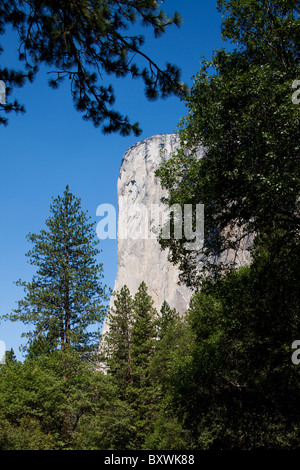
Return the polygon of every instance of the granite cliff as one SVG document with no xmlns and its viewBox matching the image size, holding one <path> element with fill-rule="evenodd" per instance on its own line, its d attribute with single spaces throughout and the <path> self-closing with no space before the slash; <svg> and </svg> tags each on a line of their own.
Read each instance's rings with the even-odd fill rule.
<svg viewBox="0 0 300 470">
<path fill-rule="evenodd" d="M 145 280 L 148 290 L 154 301 L 154 306 L 159 310 L 164 300 L 168 302 L 171 308 L 175 308 L 181 315 L 187 310 L 192 291 L 184 285 L 179 284 L 179 273 L 177 268 L 167 260 L 168 252 L 161 249 L 154 229 L 161 218 L 154 220 L 159 214 L 163 207 L 161 200 L 165 193 L 155 175 L 155 171 L 162 161 L 169 159 L 179 146 L 179 137 L 174 134 L 156 135 L 139 142 L 127 150 L 122 159 L 118 182 L 118 258 L 117 271 L 114 290 L 118 291 L 126 284 L 132 294 L 135 294 L 141 282 Z M 108 326 L 105 322 L 103 333 L 107 331 Z"/>
<path fill-rule="evenodd" d="M 148 287 L 148 291 L 154 301 L 154 307 L 159 311 L 164 300 L 168 302 L 171 308 L 175 308 L 182 316 L 188 308 L 192 292 L 186 285 L 179 283 L 179 269 L 168 261 L 168 250 L 161 250 L 157 237 L 158 229 L 162 226 L 163 214 L 167 207 L 160 201 L 166 194 L 155 175 L 155 171 L 163 161 L 168 160 L 179 147 L 180 143 L 179 135 L 173 134 L 162 134 L 150 137 L 136 144 L 127 150 L 122 159 L 117 187 L 119 212 L 118 217 L 118 260 L 114 291 L 118 291 L 126 284 L 133 296 L 136 292 L 141 282 L 144 281 Z M 233 259 L 238 267 L 250 263 L 250 254 L 249 250 L 252 238 L 250 234 L 247 239 L 243 241 L 238 251 L 228 250 L 216 261 L 231 265 Z M 238 235 L 238 229 L 229 229 L 233 238 Z M 204 152 L 203 148 L 199 147 L 197 158 L 201 158 Z M 109 327 L 106 321 L 103 328 L 103 335 Z M 204 261 L 199 259 L 199 265 Z"/>
</svg>

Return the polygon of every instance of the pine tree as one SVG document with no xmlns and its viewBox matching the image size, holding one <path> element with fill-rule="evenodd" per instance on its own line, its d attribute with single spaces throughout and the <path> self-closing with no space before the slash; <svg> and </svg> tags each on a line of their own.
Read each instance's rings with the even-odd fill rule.
<svg viewBox="0 0 300 470">
<path fill-rule="evenodd" d="M 132 381 L 131 345 L 131 333 L 133 318 L 133 301 L 128 288 L 125 284 L 119 292 L 115 293 L 116 298 L 114 302 L 114 305 L 109 312 L 108 316 L 109 326 L 109 330 L 104 339 L 103 337 L 106 350 L 105 355 L 109 373 L 114 377 L 114 381 L 118 386 L 119 391 L 122 398 L 126 397 L 126 391 L 128 386 Z"/>
<path fill-rule="evenodd" d="M 134 378 L 135 384 L 141 384 L 147 375 L 147 369 L 154 350 L 154 341 L 156 337 L 156 332 L 154 320 L 156 319 L 157 313 L 153 306 L 153 301 L 151 297 L 148 293 L 146 284 L 142 281 L 134 298 L 134 322 L 132 330 L 132 352 L 134 368 Z"/>
<path fill-rule="evenodd" d="M 156 339 L 156 321 L 157 313 L 153 306 L 153 301 L 151 297 L 148 293 L 146 284 L 142 281 L 134 298 L 134 321 L 132 329 L 131 341 L 132 361 L 132 369 L 133 381 L 129 388 L 129 400 L 135 413 L 137 430 L 136 439 L 136 447 L 141 448 L 147 434 L 152 427 L 156 408 L 156 403 L 157 391 L 151 380 L 150 371 L 151 360 L 154 354 Z"/>
<path fill-rule="evenodd" d="M 142 449 L 146 436 L 152 431 L 158 407 L 157 399 L 158 395 L 157 384 L 154 384 L 151 374 L 151 364 L 157 343 L 157 313 L 153 305 L 153 301 L 148 292 L 146 285 L 143 281 L 133 299 L 126 285 L 119 291 L 115 293 L 116 298 L 108 316 L 109 324 L 109 330 L 103 339 L 106 366 L 108 366 L 108 371 L 119 391 L 119 397 L 125 402 L 133 417 L 133 426 L 132 437 L 136 449 Z"/>
<path fill-rule="evenodd" d="M 24 64 L 24 71 L 9 70 L 0 66 L 0 79 L 4 80 L 9 94 L 14 86 L 23 86 L 26 80 L 32 81 L 36 75 L 40 66 L 46 66 L 51 76 L 48 84 L 56 90 L 66 79 L 70 84 L 70 90 L 76 109 L 84 113 L 83 118 L 92 121 L 95 126 L 102 126 L 103 132 L 119 132 L 124 136 L 132 132 L 136 135 L 142 133 L 138 123 L 131 124 L 127 117 L 114 110 L 115 96 L 112 85 L 106 82 L 108 76 L 138 78 L 145 84 L 145 94 L 148 99 L 154 99 L 160 96 L 164 97 L 174 94 L 181 97 L 187 88 L 180 82 L 180 73 L 178 67 L 168 63 L 163 70 L 142 48 L 145 39 L 136 28 L 139 21 L 143 27 L 150 26 L 156 38 L 161 36 L 171 24 L 180 26 L 181 18 L 176 11 L 171 18 L 165 14 L 156 0 L 79 0 L 75 1 L 37 0 L 1 0 L 0 5 L 0 35 L 4 33 L 7 26 L 15 29 L 18 35 L 16 49 L 19 53 L 18 59 Z M 23 107 L 16 102 L 0 106 L 0 111 L 24 111 Z M 7 123 L 6 119 L 0 117 L 0 122 Z"/>
<path fill-rule="evenodd" d="M 167 302 L 168 301 L 164 301 L 161 308 L 160 312 L 160 316 L 157 321 L 158 332 L 158 336 L 161 340 L 165 335 L 168 330 L 168 328 L 175 324 L 179 319 L 179 315 L 175 308 L 171 310 L 171 308 Z"/>
<path fill-rule="evenodd" d="M 101 264 L 97 264 L 96 256 L 101 252 L 97 247 L 98 241 L 95 236 L 94 224 L 90 223 L 86 213 L 82 211 L 80 199 L 76 198 L 69 190 L 67 185 L 62 197 L 58 196 L 50 207 L 51 216 L 46 220 L 46 229 L 41 230 L 39 234 L 30 234 L 27 237 L 34 247 L 27 254 L 31 264 L 38 268 L 31 282 L 18 281 L 17 284 L 23 286 L 26 294 L 24 299 L 18 302 L 18 308 L 3 318 L 15 321 L 21 321 L 25 324 L 34 325 L 34 329 L 25 335 L 29 338 L 29 344 L 36 351 L 42 343 L 45 351 L 45 341 L 48 342 L 48 348 L 65 350 L 68 346 L 77 351 L 88 350 L 100 336 L 99 328 L 92 332 L 88 329 L 91 325 L 99 325 L 105 312 L 103 302 L 106 298 L 105 289 L 101 283 L 103 268 Z"/>
</svg>

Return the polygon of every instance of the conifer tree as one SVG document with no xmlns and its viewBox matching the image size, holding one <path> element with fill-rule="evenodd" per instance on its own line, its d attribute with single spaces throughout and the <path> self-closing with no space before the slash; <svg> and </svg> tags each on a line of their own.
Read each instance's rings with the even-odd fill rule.
<svg viewBox="0 0 300 470">
<path fill-rule="evenodd" d="M 148 292 L 146 284 L 142 281 L 133 299 L 127 286 L 123 286 L 120 292 L 115 292 L 116 298 L 108 316 L 109 330 L 103 339 L 106 366 L 108 366 L 108 372 L 112 377 L 119 391 L 119 397 L 127 403 L 128 409 L 132 414 L 134 427 L 133 440 L 136 449 L 142 449 L 147 434 L 152 431 L 158 407 L 157 399 L 158 395 L 157 384 L 155 384 L 151 376 L 151 365 L 157 342 L 157 313 L 153 305 L 153 301 Z"/>
<path fill-rule="evenodd" d="M 173 94 L 182 97 L 186 88 L 180 81 L 180 73 L 178 68 L 168 62 L 164 70 L 143 50 L 144 38 L 137 29 L 137 23 L 152 28 L 155 37 L 161 36 L 171 24 L 180 26 L 181 18 L 177 12 L 171 17 L 164 13 L 159 2 L 155 0 L 79 0 L 75 1 L 37 0 L 1 0 L 0 5 L 0 37 L 8 27 L 13 27 L 17 33 L 18 58 L 24 65 L 24 71 L 10 70 L 0 65 L 0 79 L 5 81 L 9 95 L 15 86 L 23 86 L 26 80 L 32 81 L 41 65 L 46 66 L 50 75 L 49 85 L 53 88 L 58 88 L 64 80 L 70 82 L 70 90 L 76 109 L 83 113 L 83 119 L 92 121 L 95 126 L 102 126 L 104 133 L 119 132 L 125 136 L 132 132 L 136 135 L 142 133 L 138 123 L 131 124 L 128 118 L 113 108 L 115 97 L 113 87 L 108 81 L 108 76 L 138 78 L 145 84 L 145 94 L 148 99 L 154 99 L 160 96 L 165 97 Z M 0 106 L 0 112 L 24 111 L 23 107 L 16 101 Z M 0 123 L 6 123 L 8 119 L 0 118 Z"/>
<path fill-rule="evenodd" d="M 114 302 L 114 305 L 109 312 L 108 316 L 109 326 L 109 330 L 104 339 L 106 360 L 109 372 L 114 378 L 119 390 L 121 397 L 125 398 L 127 387 L 132 381 L 131 345 L 131 333 L 133 318 L 133 301 L 128 288 L 125 284 L 119 292 L 115 293 L 116 298 Z"/>
<path fill-rule="evenodd" d="M 165 335 L 168 330 L 168 328 L 175 324 L 176 321 L 179 320 L 179 315 L 175 308 L 171 310 L 171 308 L 167 302 L 168 301 L 164 301 L 160 310 L 160 316 L 157 321 L 158 332 L 158 336 L 161 340 Z"/>
<path fill-rule="evenodd" d="M 46 229 L 41 230 L 39 234 L 30 234 L 26 237 L 34 246 L 27 254 L 31 264 L 37 267 L 37 271 L 31 282 L 24 282 L 20 280 L 16 283 L 24 287 L 25 295 L 24 299 L 18 302 L 18 308 L 2 318 L 14 321 L 21 321 L 25 324 L 34 325 L 34 329 L 25 335 L 29 340 L 29 344 L 34 347 L 36 353 L 38 346 L 42 344 L 45 352 L 45 341 L 48 342 L 48 349 L 58 349 L 65 350 L 67 346 L 78 351 L 87 350 L 93 346 L 93 342 L 98 340 L 100 333 L 99 329 L 92 332 L 88 329 L 91 325 L 100 325 L 105 309 L 103 302 L 106 298 L 105 290 L 101 282 L 103 267 L 98 263 L 96 258 L 100 251 L 97 247 L 98 241 L 95 236 L 94 224 L 89 222 L 90 217 L 82 211 L 80 199 L 76 198 L 69 190 L 68 185 L 63 194 L 55 199 L 50 207 L 51 216 L 46 220 Z"/>
<path fill-rule="evenodd" d="M 156 339 L 156 321 L 157 313 L 153 306 L 153 301 L 151 297 L 148 293 L 146 284 L 142 281 L 134 298 L 134 321 L 132 329 L 131 341 L 133 381 L 129 389 L 129 400 L 135 413 L 137 429 L 136 442 L 136 447 L 140 448 L 147 434 L 153 425 L 156 406 L 156 400 L 157 392 L 150 375 L 150 365 L 154 354 Z"/>
<path fill-rule="evenodd" d="M 135 384 L 141 384 L 147 375 L 147 369 L 153 353 L 154 347 L 154 341 L 156 337 L 156 332 L 154 320 L 156 319 L 157 313 L 153 306 L 153 301 L 148 292 L 145 282 L 142 282 L 134 298 L 134 322 L 132 330 L 132 352 L 134 368 L 134 378 Z"/>
</svg>

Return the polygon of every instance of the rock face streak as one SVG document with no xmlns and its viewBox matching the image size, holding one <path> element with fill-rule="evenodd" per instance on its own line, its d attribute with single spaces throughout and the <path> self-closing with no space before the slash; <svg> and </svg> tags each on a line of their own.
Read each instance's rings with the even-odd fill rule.
<svg viewBox="0 0 300 470">
<path fill-rule="evenodd" d="M 178 269 L 167 260 L 168 254 L 166 250 L 162 251 L 157 240 L 157 235 L 150 229 L 155 225 L 154 220 L 159 213 L 158 206 L 163 207 L 161 200 L 165 193 L 154 173 L 162 162 L 170 158 L 179 146 L 179 137 L 174 134 L 164 134 L 151 137 L 140 142 L 128 149 L 123 158 L 121 165 L 118 182 L 118 203 L 119 207 L 118 224 L 118 256 L 117 273 L 114 288 L 117 292 L 126 284 L 132 294 L 135 294 L 141 282 L 145 280 L 148 290 L 154 301 L 154 307 L 159 310 L 164 300 L 168 302 L 171 308 L 175 307 L 178 312 L 182 314 L 186 311 L 192 293 L 190 289 L 183 285 L 178 285 L 179 275 Z M 103 333 L 107 332 L 108 326 L 105 322 L 103 329 Z"/>
</svg>

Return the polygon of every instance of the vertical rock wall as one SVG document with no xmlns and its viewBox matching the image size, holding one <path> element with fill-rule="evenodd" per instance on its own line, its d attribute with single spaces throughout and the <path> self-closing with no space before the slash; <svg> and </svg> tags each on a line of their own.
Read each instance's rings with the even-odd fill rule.
<svg viewBox="0 0 300 470">
<path fill-rule="evenodd" d="M 175 307 L 178 312 L 182 314 L 186 311 L 192 293 L 190 289 L 183 285 L 179 285 L 178 269 L 167 260 L 168 252 L 161 250 L 155 234 L 152 230 L 153 222 L 153 215 L 157 215 L 158 204 L 162 207 L 161 199 L 165 193 L 154 173 L 162 161 L 169 159 L 179 146 L 179 137 L 174 134 L 164 134 L 153 136 L 138 143 L 127 150 L 122 159 L 118 182 L 118 254 L 117 273 L 114 288 L 115 292 L 119 290 L 126 284 L 132 294 L 135 294 L 141 282 L 145 282 L 154 301 L 154 306 L 159 310 L 164 300 L 168 302 L 171 308 Z M 104 324 L 103 333 L 107 330 L 108 325 Z"/>
</svg>

